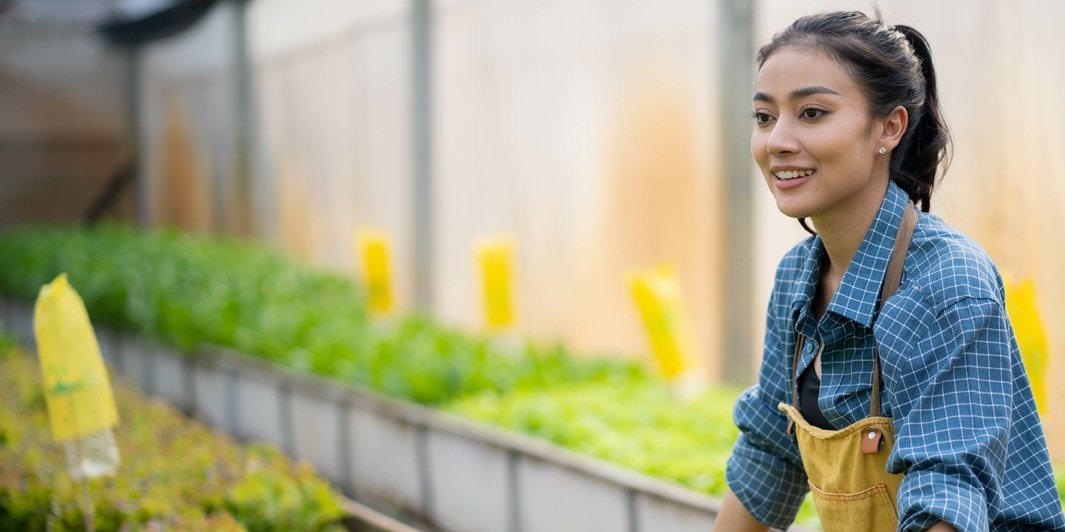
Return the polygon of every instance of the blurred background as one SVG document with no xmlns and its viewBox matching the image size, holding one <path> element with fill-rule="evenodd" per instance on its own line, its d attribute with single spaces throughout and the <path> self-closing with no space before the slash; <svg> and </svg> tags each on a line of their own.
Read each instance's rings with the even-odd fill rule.
<svg viewBox="0 0 1065 532">
<path fill-rule="evenodd" d="M 711 380 L 752 383 L 757 370 L 766 303 L 777 261 L 805 232 L 777 210 L 749 156 L 750 106 L 756 48 L 798 16 L 828 9 L 872 10 L 868 1 L 730 0 L 361 0 L 0 0 L 0 230 L 29 222 L 72 224 L 99 218 L 256 239 L 332 269 L 354 273 L 353 231 L 360 226 L 380 227 L 394 240 L 399 307 L 424 309 L 444 322 L 475 329 L 482 323 L 471 243 L 484 234 L 512 233 L 517 244 L 517 329 L 522 336 L 563 341 L 579 352 L 631 356 L 647 351 L 646 338 L 622 279 L 628 271 L 667 262 L 676 269 L 699 355 Z M 1052 1 L 897 0 L 880 4 L 886 23 L 914 25 L 928 37 L 935 58 L 944 110 L 955 139 L 954 163 L 933 200 L 933 211 L 974 237 L 1010 276 L 1034 279 L 1050 343 L 1048 383 L 1065 380 L 1065 314 L 1054 303 L 1065 300 L 1065 278 L 1056 274 L 1065 257 L 1065 241 L 1055 236 L 1065 220 L 1065 97 L 1062 93 L 1065 3 Z M 1065 459 L 1065 388 L 1049 386 L 1047 426 L 1056 463 Z"/>
</svg>

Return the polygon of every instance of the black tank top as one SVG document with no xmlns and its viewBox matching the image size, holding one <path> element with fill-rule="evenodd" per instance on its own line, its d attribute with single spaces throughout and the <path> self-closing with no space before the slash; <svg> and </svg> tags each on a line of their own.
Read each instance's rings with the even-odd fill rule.
<svg viewBox="0 0 1065 532">
<path fill-rule="evenodd" d="M 836 430 L 824 415 L 818 404 L 818 400 L 820 384 L 820 380 L 814 369 L 814 365 L 812 362 L 801 374 L 798 380 L 799 392 L 799 408 L 800 412 L 807 422 L 817 427 L 828 430 Z"/>
</svg>

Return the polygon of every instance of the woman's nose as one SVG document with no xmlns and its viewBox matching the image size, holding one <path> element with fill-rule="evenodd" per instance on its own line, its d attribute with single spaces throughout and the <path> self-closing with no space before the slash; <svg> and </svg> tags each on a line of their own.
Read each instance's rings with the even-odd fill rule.
<svg viewBox="0 0 1065 532">
<path fill-rule="evenodd" d="M 779 155 L 777 154 L 795 153 L 799 151 L 799 143 L 795 133 L 793 122 L 782 117 L 775 122 L 767 140 L 767 150 L 770 154 Z"/>
</svg>

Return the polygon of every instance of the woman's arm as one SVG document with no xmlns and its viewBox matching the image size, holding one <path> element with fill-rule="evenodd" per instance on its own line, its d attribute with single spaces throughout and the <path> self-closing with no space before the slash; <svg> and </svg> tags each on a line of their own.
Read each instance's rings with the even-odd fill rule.
<svg viewBox="0 0 1065 532">
<path fill-rule="evenodd" d="M 1011 352 L 1009 325 L 1001 303 L 991 298 L 967 296 L 945 303 L 918 305 L 920 317 L 928 326 L 916 335 L 919 339 L 915 346 L 907 349 L 904 361 L 885 371 L 885 387 L 890 386 L 896 430 L 896 440 L 887 467 L 889 471 L 906 471 L 897 495 L 900 530 L 950 530 L 945 523 L 965 532 L 987 531 L 994 517 L 989 510 L 1003 504 L 1001 488 L 1007 460 L 1007 443 L 1016 402 L 1012 375 L 1014 356 Z M 884 335 L 890 344 L 892 335 Z M 898 331 L 912 330 L 902 326 Z"/>
<path fill-rule="evenodd" d="M 730 490 L 726 492 L 721 508 L 714 522 L 713 532 L 764 532 L 768 530 L 767 526 L 757 521 L 743 506 L 735 495 Z M 939 521 L 926 532 L 957 532 L 953 526 L 945 522 Z"/>
<path fill-rule="evenodd" d="M 766 314 L 766 328 L 762 361 L 757 384 L 741 393 L 733 409 L 733 419 L 740 432 L 726 466 L 726 481 L 732 500 L 725 508 L 723 526 L 732 523 L 743 524 L 741 517 L 751 516 L 767 526 L 784 529 L 792 524 L 809 488 L 796 441 L 787 431 L 788 419 L 778 408 L 779 403 L 788 401 L 790 360 L 795 344 L 789 274 L 801 268 L 808 254 L 808 245 L 804 244 L 796 247 L 784 257 L 778 269 Z M 718 530 L 766 530 L 737 527 Z"/>
<path fill-rule="evenodd" d="M 940 521 L 927 530 L 930 532 L 956 532 L 956 529 L 951 525 L 942 521 Z"/>
<path fill-rule="evenodd" d="M 764 532 L 768 530 L 767 526 L 757 521 L 746 509 L 735 495 L 730 490 L 726 492 L 721 509 L 714 522 L 713 532 Z"/>
</svg>

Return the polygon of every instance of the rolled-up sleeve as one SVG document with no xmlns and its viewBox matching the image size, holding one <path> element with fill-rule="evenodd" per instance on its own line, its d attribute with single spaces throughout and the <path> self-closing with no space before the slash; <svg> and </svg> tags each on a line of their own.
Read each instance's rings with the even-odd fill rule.
<svg viewBox="0 0 1065 532">
<path fill-rule="evenodd" d="M 733 415 L 740 434 L 726 467 L 726 480 L 730 489 L 744 506 L 759 522 L 784 530 L 792 523 L 809 488 L 795 439 L 786 434 L 787 418 L 778 409 L 778 403 L 788 400 L 786 389 L 790 381 L 787 368 L 791 368 L 783 355 L 787 348 L 780 332 L 787 328 L 787 304 L 780 301 L 779 295 L 775 290 L 769 305 L 763 356 L 758 383 L 741 394 L 734 407 Z"/>
<path fill-rule="evenodd" d="M 754 386 L 743 393 L 737 402 L 734 412 L 735 421 L 740 430 L 740 434 L 727 465 L 726 479 L 730 489 L 745 507 L 759 522 L 777 528 L 786 529 L 794 520 L 808 490 L 807 477 L 802 467 L 783 457 L 792 452 L 782 446 L 780 440 L 788 441 L 785 434 L 786 422 L 776 409 L 775 402 L 772 407 L 761 399 L 758 386 Z M 774 438 L 774 432 L 780 436 Z"/>
<path fill-rule="evenodd" d="M 1002 506 L 1001 483 L 1006 467 L 1006 456 L 1012 410 L 1014 406 L 1012 337 L 1003 305 L 993 299 L 963 298 L 939 311 L 906 366 L 906 375 L 899 375 L 892 381 L 905 384 L 894 392 L 897 441 L 888 464 L 888 470 L 907 472 L 898 492 L 899 531 L 924 530 L 937 521 L 945 521 L 963 532 L 986 532 L 991 525 L 989 515 Z"/>
</svg>

